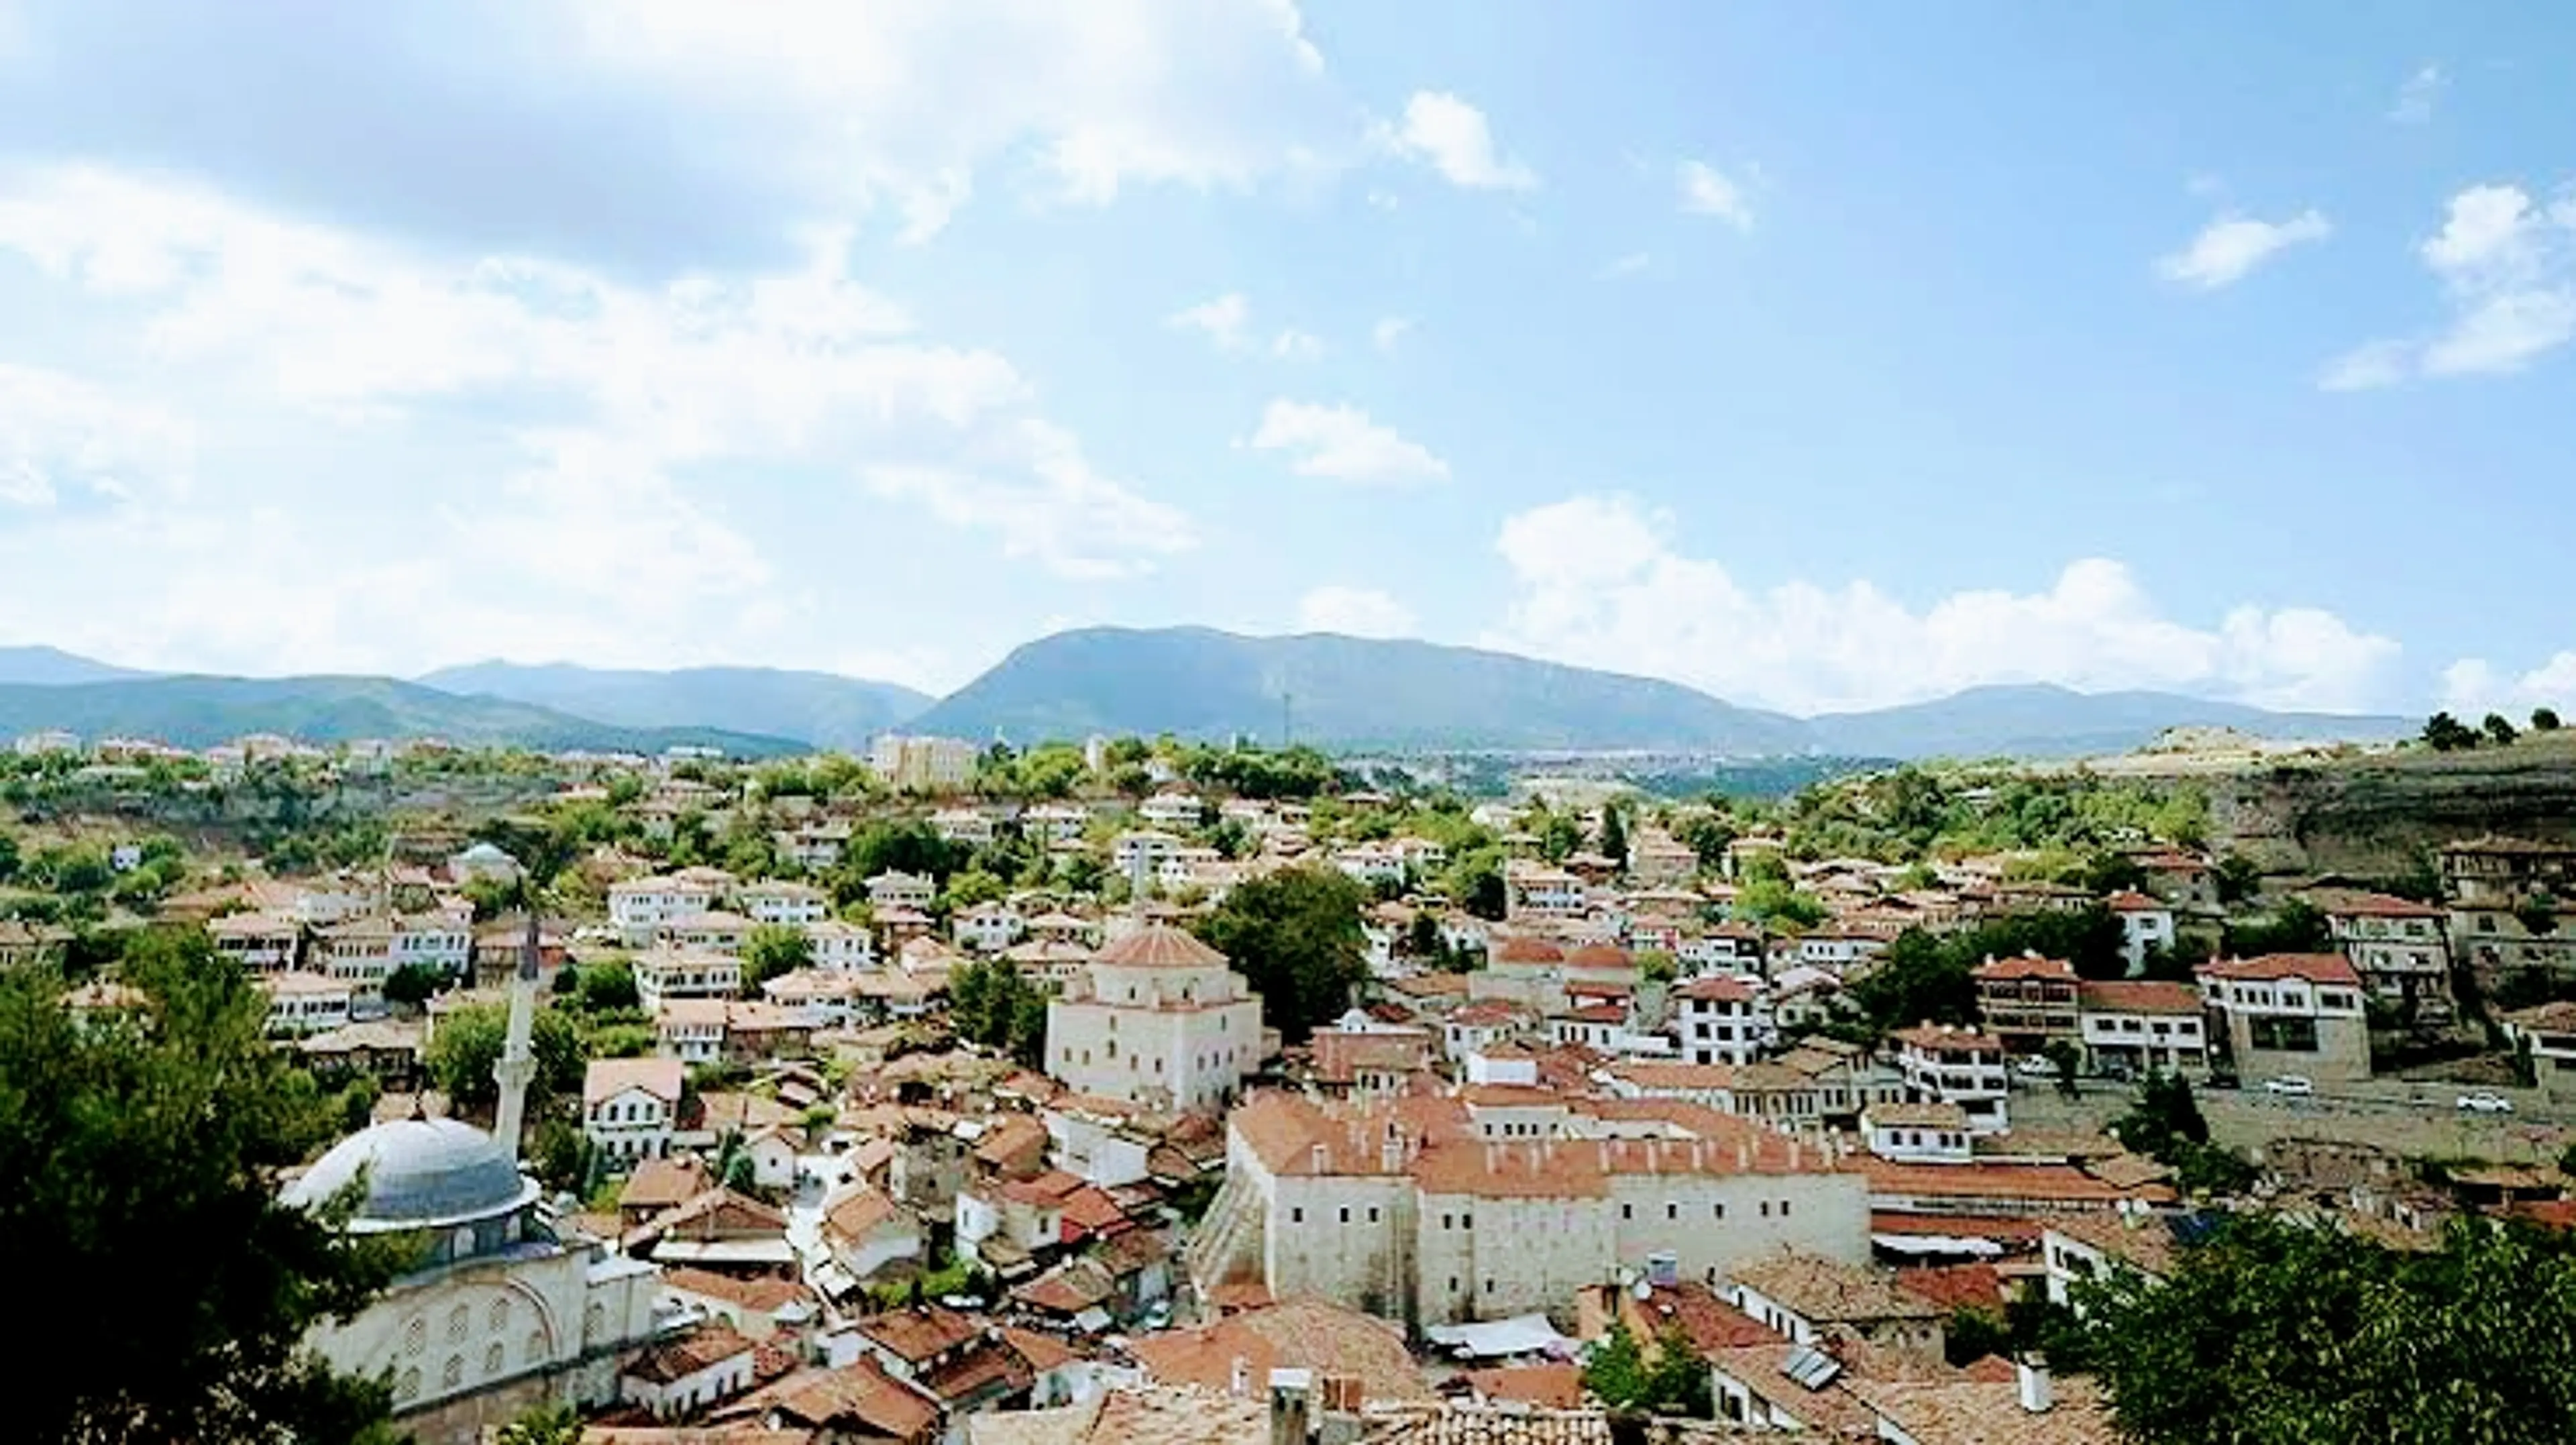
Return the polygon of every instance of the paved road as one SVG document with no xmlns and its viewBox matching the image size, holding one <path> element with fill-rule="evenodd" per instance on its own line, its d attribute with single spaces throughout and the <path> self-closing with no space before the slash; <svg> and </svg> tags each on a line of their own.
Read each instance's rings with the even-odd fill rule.
<svg viewBox="0 0 2576 1445">
<path fill-rule="evenodd" d="M 2445 1085 L 2374 1081 L 2302 1099 L 2259 1090 L 2201 1089 L 2196 1094 L 2217 1143 L 2252 1150 L 2276 1139 L 2297 1137 L 2350 1139 L 2411 1155 L 2478 1158 L 2515 1162 L 2554 1162 L 2576 1139 L 2576 1118 L 2562 1105 L 2550 1106 L 2526 1090 L 2496 1090 L 2515 1104 L 2516 1113 L 2501 1117 L 2457 1111 L 2454 1101 L 2464 1089 Z M 2016 1092 L 2010 1105 L 2015 1125 L 2037 1129 L 2101 1128 L 2126 1109 L 2134 1093 L 2122 1086 L 2088 1085 L 2078 1100 L 2064 1099 L 2053 1088 Z"/>
</svg>

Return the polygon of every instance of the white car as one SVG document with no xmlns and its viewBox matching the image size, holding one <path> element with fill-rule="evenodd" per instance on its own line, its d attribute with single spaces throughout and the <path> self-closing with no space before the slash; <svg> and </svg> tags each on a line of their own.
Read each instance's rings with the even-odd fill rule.
<svg viewBox="0 0 2576 1445">
<path fill-rule="evenodd" d="M 2295 1097 L 2309 1097 L 2315 1093 L 2313 1082 L 2304 1076 L 2285 1075 L 2266 1079 L 2261 1087 L 2268 1092 L 2279 1095 Z"/>
<path fill-rule="evenodd" d="M 2510 1101 L 2499 1095 L 2491 1092 L 2480 1091 L 2461 1095 L 2456 1099 L 2455 1106 L 2458 1111 L 2497 1115 L 2513 1113 L 2513 1106 Z"/>
<path fill-rule="evenodd" d="M 2044 1057 L 2033 1056 L 2022 1059 L 2015 1065 L 2016 1071 L 2025 1077 L 2037 1079 L 2054 1079 L 2058 1073 L 2054 1062 Z"/>
</svg>

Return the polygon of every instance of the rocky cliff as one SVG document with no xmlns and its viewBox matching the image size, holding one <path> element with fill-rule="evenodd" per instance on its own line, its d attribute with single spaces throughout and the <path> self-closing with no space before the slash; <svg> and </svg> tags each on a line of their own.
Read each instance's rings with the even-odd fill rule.
<svg viewBox="0 0 2576 1445">
<path fill-rule="evenodd" d="M 2214 840 L 2222 849 L 2233 847 L 2275 872 L 2324 872 L 2392 876 L 2406 872 L 2427 847 L 2490 833 L 2546 841 L 2576 842 L 2576 736 L 2529 737 L 2515 746 L 2447 754 L 2417 752 L 2274 767 L 2209 781 Z"/>
</svg>

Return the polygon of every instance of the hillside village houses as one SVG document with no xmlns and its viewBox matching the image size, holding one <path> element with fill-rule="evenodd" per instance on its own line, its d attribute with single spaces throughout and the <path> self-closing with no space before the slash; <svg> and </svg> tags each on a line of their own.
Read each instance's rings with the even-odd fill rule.
<svg viewBox="0 0 2576 1445">
<path fill-rule="evenodd" d="M 1171 786 L 1134 807 L 970 802 L 955 794 L 977 751 L 880 753 L 900 815 L 960 844 L 1014 834 L 1082 858 L 961 907 L 944 872 L 831 877 L 867 817 L 829 801 L 741 822 L 775 848 L 777 878 L 611 858 L 570 961 L 625 960 L 650 1030 L 644 1058 L 591 1060 L 576 1115 L 617 1207 L 560 1216 L 610 1260 L 654 1271 L 651 1338 L 614 1336 L 611 1392 L 644 1413 L 831 1438 L 963 1439 L 966 1419 L 1123 1378 L 1105 1334 L 1160 1339 L 1164 1321 L 1231 1319 L 1304 1296 L 1377 1317 L 1414 1348 L 1523 1330 L 1584 1333 L 1586 1300 L 1608 1291 L 1701 1329 L 1720 1392 L 1743 1416 L 1902 1429 L 1870 1403 L 1881 1348 L 1962 1389 L 1982 1385 L 1938 1361 L 1943 1304 L 1907 1276 L 1974 1260 L 2044 1289 L 2041 1231 L 2077 1242 L 2169 1218 L 2182 1206 L 2168 1170 L 2105 1139 L 2060 1138 L 2014 1119 L 2028 1059 L 2062 1042 L 2086 1075 L 2306 1076 L 2327 1092 L 2370 1076 L 2370 1001 L 2446 1018 L 2451 964 L 2511 971 L 2551 938 L 2527 925 L 2557 855 L 2493 842 L 2444 855 L 2456 891 L 2439 907 L 2297 883 L 2331 924 L 2333 953 L 2218 958 L 2185 977 L 2087 977 L 2062 958 L 1999 956 L 1974 969 L 1975 1024 L 1900 1026 L 1871 1045 L 1851 999 L 1907 927 L 1940 933 L 2016 910 L 2102 907 L 2119 920 L 2128 970 L 2175 955 L 2219 913 L 2206 859 L 2170 848 L 2141 862 L 2146 888 L 2100 896 L 2010 885 L 1992 860 L 1946 860 L 1925 879 L 1870 860 L 1791 858 L 1776 839 L 1737 837 L 1727 860 L 1771 856 L 1825 917 L 1804 930 L 1731 915 L 1732 888 L 1663 827 L 1636 826 L 1625 862 L 1508 842 L 1499 919 L 1475 916 L 1437 893 L 1446 852 L 1399 821 L 1356 837 L 1334 813 Z M 400 891 L 363 871 L 246 888 L 207 932 L 263 980 L 277 1034 L 323 1038 L 383 1010 L 382 981 L 405 960 L 465 973 L 474 925 L 450 906 L 485 860 L 453 846 Z M 1215 883 L 1298 865 L 1337 869 L 1387 896 L 1365 916 L 1372 979 L 1312 1041 L 1284 1048 L 1240 968 L 1190 931 Z M 1052 991 L 1036 1068 L 956 1041 L 945 993 L 968 962 L 1009 967 Z M 2543 1007 L 2504 1016 L 2543 1080 L 2575 1096 L 2576 1021 Z M 951 1241 L 997 1281 L 990 1302 L 896 1304 Z M 762 926 L 800 931 L 807 965 L 752 982 L 742 954 Z M 1844 1380 L 1814 1391 L 1779 1373 L 1792 1345 L 1845 1340 Z M 1147 885 L 1123 914 L 1062 877 L 1115 870 Z M 447 1396 L 435 1350 L 418 1398 L 473 1395 L 483 1333 Z M 720 1329 L 756 1340 L 751 1367 Z"/>
</svg>

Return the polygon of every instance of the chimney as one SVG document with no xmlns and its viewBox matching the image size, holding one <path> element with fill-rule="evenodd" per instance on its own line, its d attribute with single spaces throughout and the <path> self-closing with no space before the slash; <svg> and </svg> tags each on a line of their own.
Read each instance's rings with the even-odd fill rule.
<svg viewBox="0 0 2576 1445">
<path fill-rule="evenodd" d="M 1247 1359 L 1239 1355 L 1232 1358 L 1230 1376 L 1229 1393 L 1231 1397 L 1241 1399 L 1248 1396 L 1249 1384 L 1249 1367 Z"/>
<path fill-rule="evenodd" d="M 1313 1172 L 1318 1175 L 1330 1174 L 1330 1151 L 1325 1144 L 1318 1142 L 1312 1146 L 1310 1155 Z"/>
<path fill-rule="evenodd" d="M 2016 1374 L 2019 1404 L 2024 1411 L 2035 1414 L 2048 1412 L 2053 1406 L 2053 1384 L 2044 1358 L 2036 1353 L 2029 1353 L 2016 1360 Z"/>
<path fill-rule="evenodd" d="M 1268 1445 L 1306 1445 L 1310 1437 L 1310 1400 L 1312 1389 L 1312 1373 L 1304 1369 L 1273 1368 L 1268 1375 L 1270 1398 Z"/>
</svg>

